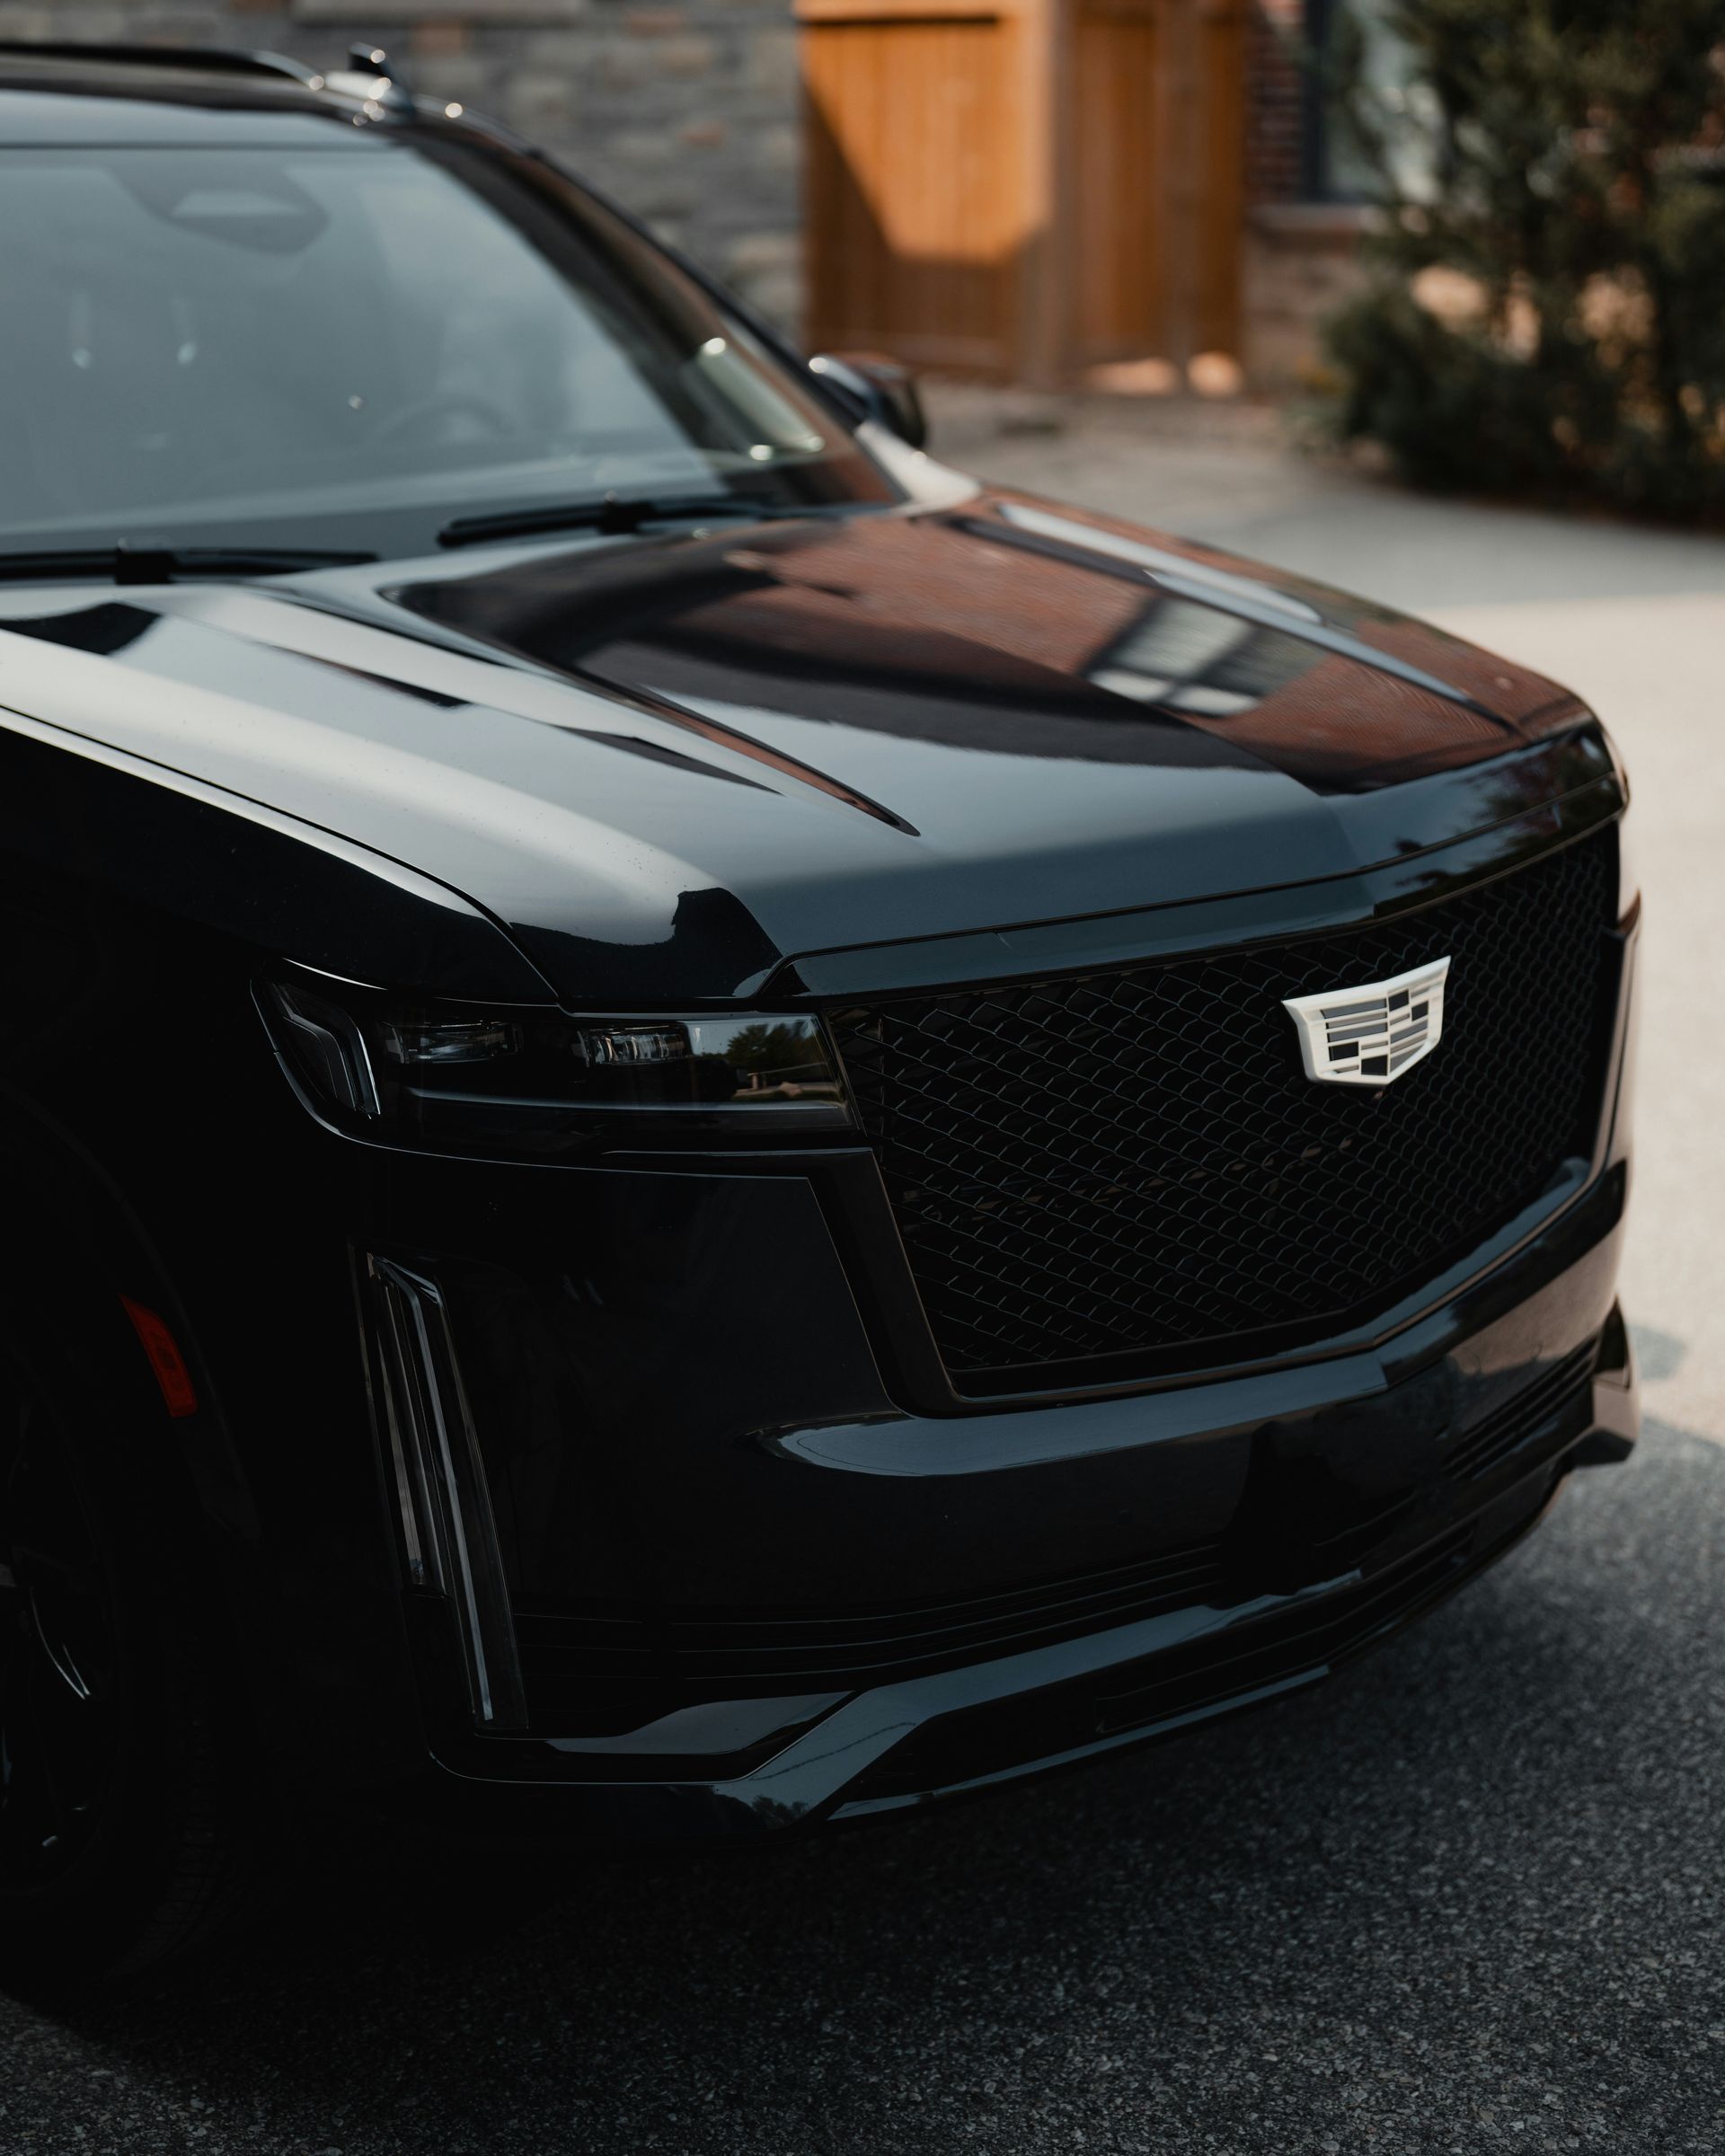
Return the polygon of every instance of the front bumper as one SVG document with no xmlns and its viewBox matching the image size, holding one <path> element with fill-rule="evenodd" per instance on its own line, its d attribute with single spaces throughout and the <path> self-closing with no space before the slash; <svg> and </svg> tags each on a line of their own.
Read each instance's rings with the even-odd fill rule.
<svg viewBox="0 0 1725 2156">
<path fill-rule="evenodd" d="M 872 1561 L 877 1577 L 932 1577 L 926 1552 L 948 1547 L 949 1598 L 839 1621 L 840 1594 L 767 1614 L 753 1603 L 649 1626 L 653 1680 L 594 1645 L 595 1621 L 518 1608 L 532 1726 L 525 1734 L 474 1736 L 447 1681 L 455 1652 L 449 1628 L 424 1606 L 419 1644 L 436 1758 L 409 1802 L 446 1822 L 635 1837 L 734 1836 L 897 1808 L 1154 1737 L 1311 1683 L 1466 1582 L 1535 1524 L 1572 1467 L 1626 1458 L 1638 1429 L 1633 1362 L 1613 1290 L 1626 1178 L 1619 1167 L 1501 1270 L 1378 1349 L 1194 1388 L 940 1423 L 901 1415 L 762 1432 L 730 1464 L 787 1480 L 809 1542 L 827 1529 L 833 1573 Z M 1085 1547 L 1091 1565 L 1020 1595 L 975 1592 L 1003 1576 L 977 1521 L 995 1518 L 1043 1551 Z M 712 1525 L 732 1546 L 748 1539 L 747 1506 Z"/>
</svg>

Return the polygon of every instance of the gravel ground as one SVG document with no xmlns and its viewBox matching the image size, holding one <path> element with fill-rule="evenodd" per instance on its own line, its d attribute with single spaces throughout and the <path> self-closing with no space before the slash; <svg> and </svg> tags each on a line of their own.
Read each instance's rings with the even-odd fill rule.
<svg viewBox="0 0 1725 2156">
<path fill-rule="evenodd" d="M 1599 702 L 1632 758 L 1654 937 L 1642 1089 L 1643 1167 L 1628 1285 L 1655 1422 L 1629 1468 L 1579 1477 L 1534 1540 L 1424 1625 L 1320 1691 L 1192 1737 L 976 1803 L 745 1858 L 608 1862 L 538 1893 L 499 1885 L 488 1906 L 448 1899 L 445 1865 L 379 1885 L 363 1851 L 343 1879 L 203 1973 L 66 2018 L 0 1999 L 0 2151 L 320 2156 L 508 2156 L 513 2152 L 824 2156 L 1067 2151 L 1410 2156 L 1503 2150 L 1713 2156 L 1725 2148 L 1725 1957 L 1718 1885 L 1725 1794 L 1725 1359 L 1720 1352 L 1725 1152 L 1717 1142 L 1725 1002 L 1698 994 L 1725 936 L 1716 675 L 1725 632 L 1725 547 L 1618 528 L 1417 502 L 1286 455 L 1261 420 L 1203 414 L 1084 415 L 1060 435 L 999 435 L 987 406 L 959 399 L 945 411 L 955 460 L 1301 565 L 1427 612 L 1568 677 Z"/>
</svg>

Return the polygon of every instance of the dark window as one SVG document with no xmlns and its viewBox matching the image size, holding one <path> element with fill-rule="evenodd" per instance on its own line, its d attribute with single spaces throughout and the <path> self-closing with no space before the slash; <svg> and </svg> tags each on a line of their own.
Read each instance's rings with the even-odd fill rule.
<svg viewBox="0 0 1725 2156">
<path fill-rule="evenodd" d="M 1305 40 L 1313 63 L 1306 78 L 1303 190 L 1308 201 L 1353 203 L 1367 199 L 1376 191 L 1370 164 L 1337 107 L 1334 90 L 1352 26 L 1360 40 L 1359 86 L 1390 134 L 1400 178 L 1410 183 L 1429 159 L 1409 90 L 1407 54 L 1387 27 L 1388 0 L 1305 0 Z"/>
</svg>

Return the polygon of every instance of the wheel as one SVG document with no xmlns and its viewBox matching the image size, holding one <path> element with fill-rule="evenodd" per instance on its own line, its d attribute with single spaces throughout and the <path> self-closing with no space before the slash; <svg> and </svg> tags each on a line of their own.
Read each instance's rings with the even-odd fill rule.
<svg viewBox="0 0 1725 2156">
<path fill-rule="evenodd" d="M 245 1905 L 256 1874 L 257 1825 L 239 1798 L 244 1736 L 226 1711 L 207 1585 L 190 1535 L 190 1500 L 172 1471 L 170 1427 L 135 1345 L 118 1327 L 96 1339 L 61 1338 L 49 1322 L 22 1342 L 0 1340 L 0 1975 L 28 1988 L 77 1991 L 155 1965 L 210 1939 Z"/>
</svg>

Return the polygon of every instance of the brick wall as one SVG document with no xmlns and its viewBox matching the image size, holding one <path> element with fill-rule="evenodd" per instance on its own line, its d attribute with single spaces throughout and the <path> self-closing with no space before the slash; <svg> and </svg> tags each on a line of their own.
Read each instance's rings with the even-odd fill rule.
<svg viewBox="0 0 1725 2156">
<path fill-rule="evenodd" d="M 559 154 L 778 320 L 794 327 L 800 303 L 796 49 L 788 0 L 226 0 L 226 4 L 172 4 L 171 0 L 75 0 L 45 6 L 40 0 L 0 0 L 0 35 L 118 41 L 149 39 L 272 49 L 316 66 L 338 65 L 349 44 L 362 39 L 382 45 L 405 66 L 413 87 L 491 115 Z"/>
<path fill-rule="evenodd" d="M 1305 0 L 1259 0 L 1252 16 L 1248 47 L 1247 193 L 1250 203 L 1298 201 L 1305 189 L 1307 81 L 1297 55 L 1304 29 Z"/>
<path fill-rule="evenodd" d="M 1298 55 L 1305 30 L 1306 0 L 1256 0 L 1248 62 L 1248 224 L 1243 260 L 1244 361 L 1248 380 L 1260 391 L 1277 393 L 1310 387 L 1327 379 L 1320 325 L 1358 288 L 1362 214 L 1352 205 L 1310 200 L 1307 160 L 1309 78 Z"/>
</svg>

